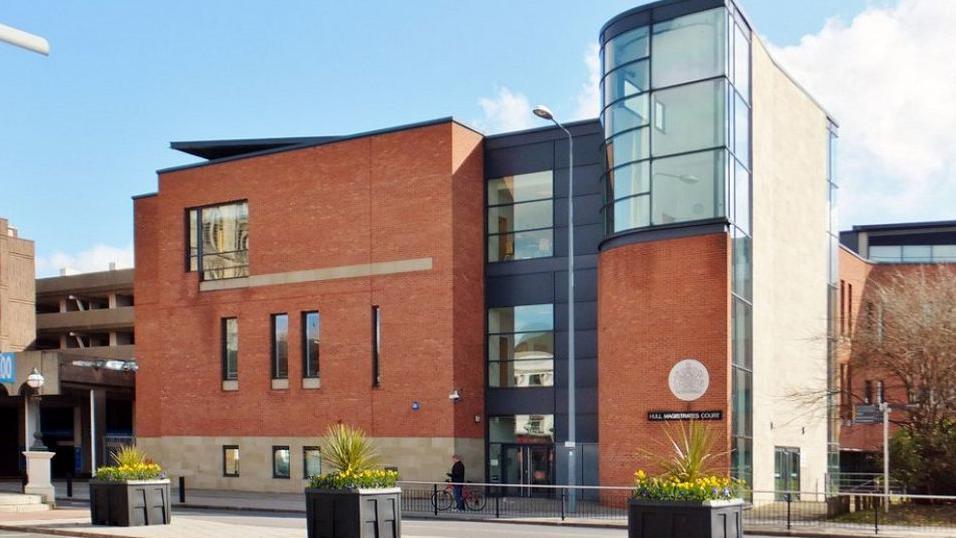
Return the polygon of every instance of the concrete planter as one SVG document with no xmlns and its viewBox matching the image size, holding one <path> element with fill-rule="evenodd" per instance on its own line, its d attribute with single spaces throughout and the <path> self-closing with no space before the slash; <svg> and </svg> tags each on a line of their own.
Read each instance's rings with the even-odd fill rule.
<svg viewBox="0 0 956 538">
<path fill-rule="evenodd" d="M 170 488 L 170 480 L 145 480 L 111 481 L 93 480 L 89 481 L 91 520 L 94 525 L 125 526 L 165 525 L 170 523 L 171 516 L 169 492 Z"/>
<path fill-rule="evenodd" d="M 399 538 L 401 534 L 401 488 L 386 488 L 342 490 L 307 488 L 305 491 L 308 538 Z"/>
<path fill-rule="evenodd" d="M 628 510 L 628 538 L 742 538 L 742 500 L 693 502 L 659 501 L 640 499 L 630 499 Z"/>
</svg>

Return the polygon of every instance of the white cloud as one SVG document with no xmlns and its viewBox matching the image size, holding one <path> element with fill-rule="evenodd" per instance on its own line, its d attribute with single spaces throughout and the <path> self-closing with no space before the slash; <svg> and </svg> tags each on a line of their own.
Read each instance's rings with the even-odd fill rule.
<svg viewBox="0 0 956 538">
<path fill-rule="evenodd" d="M 98 244 L 91 248 L 73 254 L 61 252 L 56 252 L 49 256 L 36 258 L 36 273 L 38 277 L 58 275 L 61 269 L 66 268 L 74 272 L 82 273 L 108 270 L 110 262 L 115 262 L 117 268 L 127 268 L 132 267 L 134 258 L 132 243 L 123 248 L 102 244 Z"/>
<path fill-rule="evenodd" d="M 841 186 L 841 228 L 855 224 L 956 218 L 956 149 L 951 132 L 956 122 L 956 76 L 952 53 L 956 45 L 952 30 L 956 25 L 956 3 L 951 0 L 901 0 L 891 7 L 872 7 L 859 14 L 848 24 L 832 19 L 816 34 L 804 36 L 796 46 L 770 47 L 772 54 L 841 122 L 838 179 Z"/>
<path fill-rule="evenodd" d="M 494 133 L 521 130 L 544 125 L 531 114 L 532 104 L 524 93 L 512 90 L 505 85 L 497 88 L 495 97 L 481 97 L 478 102 L 483 112 L 483 117 L 475 122 L 476 127 L 490 134 Z M 595 118 L 599 114 L 600 100 L 600 92 L 599 88 L 600 74 L 599 47 L 595 44 L 591 44 L 582 58 L 588 74 L 586 82 L 582 83 L 574 99 L 574 106 L 570 115 L 562 114 L 558 107 L 553 108 L 557 116 L 561 116 L 561 122 Z"/>
<path fill-rule="evenodd" d="M 507 87 L 502 86 L 497 89 L 497 95 L 493 98 L 483 97 L 479 99 L 479 104 L 483 112 L 483 119 L 476 122 L 480 128 L 485 130 L 489 133 L 515 131 L 529 128 L 533 126 L 533 117 L 531 113 L 531 106 L 527 97 L 519 92 L 514 92 Z"/>
<path fill-rule="evenodd" d="M 600 111 L 600 92 L 599 85 L 601 74 L 600 70 L 599 49 L 597 44 L 592 43 L 584 57 L 584 61 L 588 71 L 588 81 L 582 85 L 576 98 L 577 105 L 573 119 L 578 120 L 585 119 L 589 119 L 597 117 Z"/>
</svg>

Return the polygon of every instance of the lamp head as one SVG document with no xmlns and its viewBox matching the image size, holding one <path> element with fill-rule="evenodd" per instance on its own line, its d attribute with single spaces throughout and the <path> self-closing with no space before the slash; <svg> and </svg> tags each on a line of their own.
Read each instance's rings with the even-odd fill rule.
<svg viewBox="0 0 956 538">
<path fill-rule="evenodd" d="M 553 113 L 551 112 L 549 108 L 543 105 L 538 105 L 533 108 L 533 114 L 543 119 L 553 121 L 554 119 Z"/>
<path fill-rule="evenodd" d="M 27 385 L 34 389 L 37 389 L 43 386 L 45 380 L 42 374 L 34 367 L 32 371 L 27 378 Z"/>
</svg>

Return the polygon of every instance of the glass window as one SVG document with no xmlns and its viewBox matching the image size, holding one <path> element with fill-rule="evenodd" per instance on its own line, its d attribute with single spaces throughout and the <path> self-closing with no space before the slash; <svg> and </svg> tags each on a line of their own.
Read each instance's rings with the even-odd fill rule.
<svg viewBox="0 0 956 538">
<path fill-rule="evenodd" d="M 604 54 L 604 59 L 605 69 L 609 71 L 617 66 L 648 56 L 649 52 L 649 39 L 648 41 L 649 27 L 646 26 L 633 29 L 618 35 L 612 39 L 605 45 Z"/>
<path fill-rule="evenodd" d="M 932 248 L 928 245 L 904 245 L 902 248 L 902 260 L 905 262 L 914 262 L 927 263 L 932 261 Z"/>
<path fill-rule="evenodd" d="M 604 81 L 605 103 L 616 101 L 622 98 L 641 93 L 647 91 L 649 87 L 648 72 L 648 61 L 644 60 L 621 67 L 608 74 Z"/>
<path fill-rule="evenodd" d="M 734 132 L 733 151 L 738 160 L 749 167 L 750 159 L 750 126 L 749 109 L 739 94 L 734 93 Z"/>
<path fill-rule="evenodd" d="M 648 113 L 648 94 L 644 94 L 631 97 L 613 104 L 606 109 L 604 113 L 604 120 L 606 136 L 608 139 L 615 134 L 624 131 L 647 125 L 649 116 Z"/>
<path fill-rule="evenodd" d="M 272 375 L 273 379 L 286 379 L 288 376 L 288 314 L 275 314 L 271 316 L 272 338 Z"/>
<path fill-rule="evenodd" d="M 733 84 L 747 102 L 750 100 L 750 43 L 739 26 L 734 23 L 734 63 Z"/>
<path fill-rule="evenodd" d="M 738 436 L 744 436 L 748 437 L 752 435 L 752 374 L 739 368 L 733 368 L 733 405 L 732 409 L 733 415 L 733 435 Z"/>
<path fill-rule="evenodd" d="M 545 201 L 527 202 L 508 205 L 489 207 L 488 212 L 488 233 L 503 233 L 553 227 L 553 211 L 552 200 Z"/>
<path fill-rule="evenodd" d="M 319 364 L 320 318 L 318 312 L 306 312 L 302 314 L 302 330 L 303 376 L 311 378 L 319 377 Z"/>
<path fill-rule="evenodd" d="M 230 477 L 239 477 L 239 447 L 236 445 L 227 445 L 223 447 L 223 476 Z"/>
<path fill-rule="evenodd" d="M 372 312 L 372 387 L 379 387 L 381 384 L 380 358 L 381 348 L 381 308 L 377 305 L 372 305 Z"/>
<path fill-rule="evenodd" d="M 318 476 L 322 474 L 322 461 L 320 448 L 315 446 L 307 446 L 303 448 L 303 477 L 308 479 L 314 476 Z"/>
<path fill-rule="evenodd" d="M 717 76 L 724 74 L 726 61 L 725 57 L 727 16 L 725 8 L 717 8 L 658 23 L 653 26 L 652 45 L 653 54 L 652 67 L 652 83 L 655 88 Z"/>
<path fill-rule="evenodd" d="M 650 195 L 642 195 L 619 200 L 613 203 L 612 223 L 611 230 L 615 232 L 636 228 L 645 227 L 650 225 Z"/>
<path fill-rule="evenodd" d="M 290 448 L 287 446 L 272 446 L 273 458 L 273 478 L 290 478 Z"/>
<path fill-rule="evenodd" d="M 933 245 L 932 250 L 933 262 L 940 262 L 944 263 L 949 262 L 956 262 L 956 245 Z"/>
<path fill-rule="evenodd" d="M 650 167 L 648 162 L 642 162 L 629 164 L 613 169 L 609 172 L 609 176 L 611 192 L 609 198 L 613 200 L 638 194 L 650 192 Z"/>
<path fill-rule="evenodd" d="M 898 262 L 902 260 L 902 247 L 898 245 L 884 246 L 871 245 L 869 248 L 869 257 L 872 261 L 879 262 Z"/>
<path fill-rule="evenodd" d="M 751 238 L 735 228 L 734 232 L 733 247 L 733 292 L 743 298 L 748 300 L 752 300 L 752 242 Z"/>
<path fill-rule="evenodd" d="M 551 256 L 553 252 L 553 183 L 553 170 L 538 172 L 492 179 L 488 181 L 488 194 L 489 206 L 487 210 L 488 246 L 488 258 L 490 262 L 524 259 Z"/>
<path fill-rule="evenodd" d="M 734 221 L 737 226 L 747 234 L 751 233 L 751 216 L 750 212 L 751 204 L 750 195 L 751 185 L 750 174 L 736 160 L 734 163 L 734 202 L 735 210 Z"/>
<path fill-rule="evenodd" d="M 210 280 L 248 276 L 248 211 L 247 202 L 241 202 L 188 209 L 188 266 L 190 271 L 195 270 L 200 271 L 204 280 Z"/>
<path fill-rule="evenodd" d="M 489 316 L 488 325 L 490 334 L 534 332 L 552 331 L 554 319 L 552 304 L 540 304 L 494 308 L 489 309 Z"/>
<path fill-rule="evenodd" d="M 224 318 L 222 321 L 222 371 L 224 380 L 237 380 L 238 341 L 238 322 L 237 318 Z"/>
<path fill-rule="evenodd" d="M 724 145 L 726 86 L 724 80 L 715 80 L 682 86 L 653 93 L 654 111 L 652 139 L 652 156 L 659 156 L 717 147 Z"/>
<path fill-rule="evenodd" d="M 650 151 L 649 130 L 647 127 L 635 130 L 627 131 L 613 137 L 607 144 L 608 161 L 609 165 L 614 166 L 634 161 L 648 159 Z"/>
<path fill-rule="evenodd" d="M 652 162 L 652 224 L 659 225 L 713 218 L 724 215 L 724 151 L 717 150 L 659 159 Z"/>
<path fill-rule="evenodd" d="M 494 308 L 489 310 L 488 362 L 488 386 L 493 387 L 520 387 L 553 386 L 554 364 L 553 305 L 549 304 Z"/>
<path fill-rule="evenodd" d="M 733 353 L 733 364 L 737 367 L 744 368 L 748 370 L 752 370 L 752 307 L 740 299 L 734 298 L 732 303 L 733 327 L 734 334 L 732 343 Z"/>
<path fill-rule="evenodd" d="M 553 256 L 553 229 L 542 230 L 494 235 L 488 236 L 488 250 L 489 262 L 529 259 Z"/>
<path fill-rule="evenodd" d="M 553 174 L 551 170 L 496 178 L 488 180 L 488 205 L 497 205 L 553 198 Z"/>
<path fill-rule="evenodd" d="M 526 414 L 522 415 L 493 416 L 489 418 L 489 443 L 518 443 L 522 444 L 553 443 L 554 439 L 554 415 L 541 415 Z"/>
</svg>

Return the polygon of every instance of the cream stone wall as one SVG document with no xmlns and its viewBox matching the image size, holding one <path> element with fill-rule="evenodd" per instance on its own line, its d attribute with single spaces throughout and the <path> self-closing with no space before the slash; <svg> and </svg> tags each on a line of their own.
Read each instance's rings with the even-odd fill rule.
<svg viewBox="0 0 956 538">
<path fill-rule="evenodd" d="M 187 488 L 218 489 L 271 492 L 300 492 L 307 483 L 303 476 L 303 446 L 321 446 L 321 439 L 313 437 L 211 437 L 186 436 L 182 437 L 137 437 L 137 445 L 164 467 L 171 478 L 186 477 Z M 480 439 L 438 437 L 434 438 L 381 438 L 373 438 L 382 458 L 382 465 L 398 467 L 401 480 L 424 481 L 443 481 L 452 464 L 451 456 L 458 452 L 466 466 L 466 478 L 476 482 L 484 480 L 484 441 Z M 290 479 L 272 478 L 272 446 L 290 446 Z M 239 477 L 223 477 L 223 449 L 224 445 L 238 445 L 240 452 Z"/>
<path fill-rule="evenodd" d="M 757 38 L 753 46 L 753 99 L 754 337 L 754 490 L 774 489 L 774 447 L 798 447 L 801 453 L 801 490 L 823 491 L 827 468 L 826 406 L 823 400 L 808 405 L 791 395 L 826 390 L 827 360 L 826 352 L 827 242 L 827 114 L 776 64 Z"/>
</svg>

